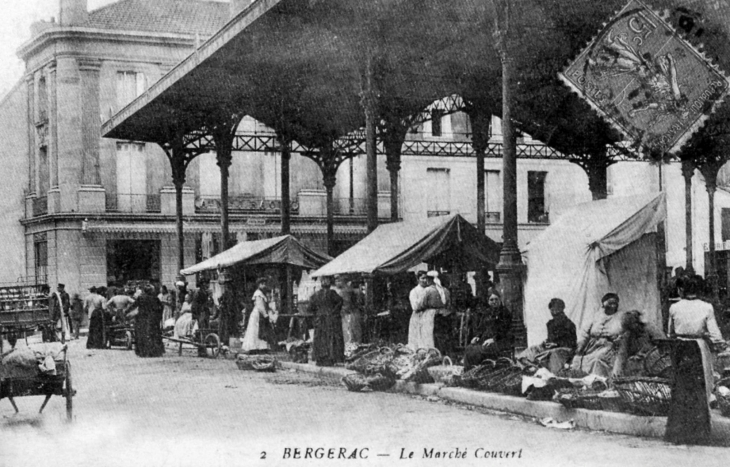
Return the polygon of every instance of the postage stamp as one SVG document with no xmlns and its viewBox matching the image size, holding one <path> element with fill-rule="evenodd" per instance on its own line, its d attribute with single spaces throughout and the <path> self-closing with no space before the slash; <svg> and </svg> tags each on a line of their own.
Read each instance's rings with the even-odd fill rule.
<svg viewBox="0 0 730 467">
<path fill-rule="evenodd" d="M 692 45 L 677 34 L 675 30 L 649 7 L 638 0 L 631 0 L 620 12 L 616 14 L 568 67 L 559 75 L 563 82 L 573 89 L 625 136 L 645 149 L 663 152 L 676 152 L 703 123 L 728 92 L 729 84 L 723 73 Z"/>
</svg>

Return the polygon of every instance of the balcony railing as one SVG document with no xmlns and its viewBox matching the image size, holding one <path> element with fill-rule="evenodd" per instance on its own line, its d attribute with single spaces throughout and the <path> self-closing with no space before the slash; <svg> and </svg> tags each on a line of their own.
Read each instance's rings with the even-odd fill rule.
<svg viewBox="0 0 730 467">
<path fill-rule="evenodd" d="M 161 212 L 161 203 L 159 194 L 117 194 L 116 196 L 112 195 L 106 197 L 106 212 L 112 212 L 137 213 L 157 213 Z"/>
<path fill-rule="evenodd" d="M 501 221 L 501 212 L 498 212 L 488 211 L 486 212 L 485 213 L 485 222 L 489 224 L 490 223 L 500 223 Z"/>
<path fill-rule="evenodd" d="M 247 213 L 280 214 L 282 201 L 281 198 L 270 198 L 243 196 L 231 196 L 229 199 L 228 208 L 229 212 L 234 213 L 238 212 Z M 221 202 L 220 198 L 202 196 L 195 199 L 195 208 L 197 213 L 219 213 L 221 210 Z M 290 203 L 290 210 L 292 214 L 296 214 L 299 209 L 299 204 L 297 199 L 292 199 Z"/>
<path fill-rule="evenodd" d="M 229 213 L 236 213 L 279 215 L 281 211 L 281 199 L 243 196 L 229 197 Z M 308 217 L 325 217 L 327 213 L 327 200 L 324 192 L 301 193 L 298 198 L 292 199 L 291 204 L 291 214 Z M 367 209 L 366 198 L 333 198 L 335 216 L 356 216 L 363 217 L 367 215 Z M 214 197 L 198 197 L 195 202 L 196 212 L 200 214 L 213 213 L 219 213 L 221 206 L 220 198 Z M 379 206 L 379 217 L 386 217 L 390 216 L 390 211 L 386 211 Z"/>
<path fill-rule="evenodd" d="M 32 211 L 33 217 L 41 216 L 48 214 L 48 199 L 45 195 L 41 197 L 37 197 L 33 199 L 32 204 Z"/>
</svg>

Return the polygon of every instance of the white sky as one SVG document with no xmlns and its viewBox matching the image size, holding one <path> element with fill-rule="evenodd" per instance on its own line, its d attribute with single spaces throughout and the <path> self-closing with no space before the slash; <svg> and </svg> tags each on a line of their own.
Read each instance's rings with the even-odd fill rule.
<svg viewBox="0 0 730 467">
<path fill-rule="evenodd" d="M 22 44 L 30 39 L 30 24 L 39 20 L 48 20 L 52 17 L 58 18 L 59 0 L 0 0 L 0 52 L 0 96 L 5 94 L 22 76 L 24 71 L 24 63 L 16 56 L 16 51 Z M 89 9 L 92 10 L 116 1 L 114 0 L 88 0 Z"/>
</svg>

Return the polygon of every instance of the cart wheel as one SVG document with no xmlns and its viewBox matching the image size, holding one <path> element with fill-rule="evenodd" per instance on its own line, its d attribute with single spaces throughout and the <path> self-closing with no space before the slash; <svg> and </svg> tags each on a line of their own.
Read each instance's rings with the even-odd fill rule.
<svg viewBox="0 0 730 467">
<path fill-rule="evenodd" d="M 70 362 L 66 361 L 65 390 L 66 405 L 67 421 L 71 422 L 73 418 L 73 396 L 75 395 L 75 391 L 73 388 L 71 370 L 71 366 Z"/>
<path fill-rule="evenodd" d="M 133 337 L 131 331 L 126 331 L 125 334 L 125 346 L 127 350 L 132 350 L 133 348 Z"/>
<path fill-rule="evenodd" d="M 221 345 L 219 337 L 216 334 L 212 333 L 205 336 L 204 343 L 207 356 L 211 358 L 217 358 L 220 352 Z"/>
</svg>

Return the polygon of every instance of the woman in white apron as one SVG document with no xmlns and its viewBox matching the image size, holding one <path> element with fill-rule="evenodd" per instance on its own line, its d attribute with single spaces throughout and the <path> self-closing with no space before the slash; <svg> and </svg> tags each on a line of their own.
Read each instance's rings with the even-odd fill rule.
<svg viewBox="0 0 730 467">
<path fill-rule="evenodd" d="M 267 339 L 270 331 L 269 315 L 270 311 L 269 300 L 265 292 L 266 288 L 266 279 L 262 278 L 256 282 L 258 287 L 252 298 L 254 303 L 253 309 L 249 318 L 248 325 L 242 343 L 242 351 L 248 353 L 253 353 L 262 352 L 270 350 L 270 346 Z"/>
</svg>

